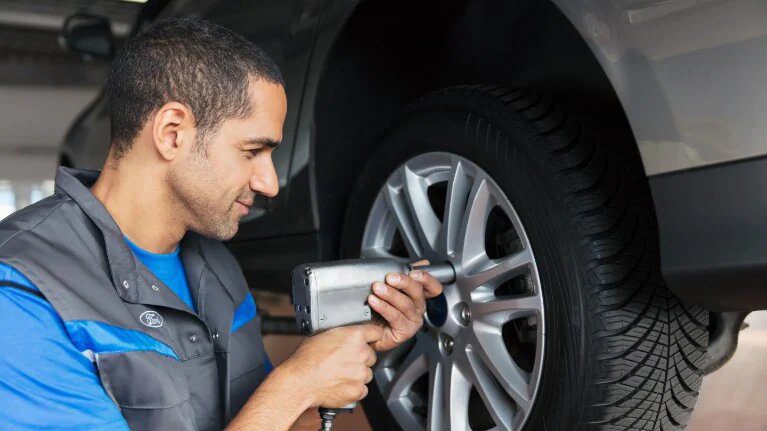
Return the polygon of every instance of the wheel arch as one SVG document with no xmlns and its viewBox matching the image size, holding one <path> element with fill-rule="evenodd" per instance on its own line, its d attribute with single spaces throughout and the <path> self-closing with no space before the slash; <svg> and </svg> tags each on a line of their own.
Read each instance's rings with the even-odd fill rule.
<svg viewBox="0 0 767 431">
<path fill-rule="evenodd" d="M 390 2 L 362 1 L 348 14 L 342 28 L 325 54 L 313 101 L 314 138 L 313 143 L 315 181 L 320 231 L 332 242 L 338 235 L 347 201 L 360 169 L 371 153 L 374 143 L 409 102 L 435 89 L 462 84 L 484 84 L 525 87 L 574 95 L 579 109 L 608 120 L 634 143 L 633 134 L 621 102 L 594 48 L 594 44 L 585 40 L 580 29 L 572 24 L 573 8 L 563 10 L 553 3 L 530 0 L 519 2 L 488 0 L 473 2 L 457 0 L 437 4 L 397 0 Z M 635 150 L 637 162 L 641 163 L 639 152 Z M 330 249 L 337 250 L 335 243 Z"/>
</svg>

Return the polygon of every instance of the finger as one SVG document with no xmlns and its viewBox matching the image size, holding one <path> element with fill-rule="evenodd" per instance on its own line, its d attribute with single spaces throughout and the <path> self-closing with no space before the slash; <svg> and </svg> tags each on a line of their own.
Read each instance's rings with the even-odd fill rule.
<svg viewBox="0 0 767 431">
<path fill-rule="evenodd" d="M 375 351 L 372 347 L 368 347 L 369 349 L 369 355 L 367 360 L 365 364 L 368 367 L 372 367 L 377 361 L 377 356 Z"/>
<path fill-rule="evenodd" d="M 365 384 L 369 381 L 368 377 L 372 372 L 371 368 L 360 365 L 356 372 L 350 374 L 355 380 Z"/>
<path fill-rule="evenodd" d="M 383 329 L 379 325 L 371 324 L 366 324 L 364 325 L 359 325 L 361 331 L 363 336 L 366 343 L 372 343 L 380 340 L 383 336 Z"/>
<path fill-rule="evenodd" d="M 408 276 L 401 274 L 392 273 L 386 276 L 386 280 L 388 284 L 399 289 L 407 295 L 414 303 L 417 314 L 421 315 L 425 312 L 426 308 L 424 292 L 424 286 L 419 282 Z"/>
<path fill-rule="evenodd" d="M 365 385 L 366 384 L 373 380 L 373 376 L 374 378 L 373 372 L 374 371 L 370 368 L 366 368 L 366 374 L 364 380 Z"/>
<path fill-rule="evenodd" d="M 405 322 L 410 321 L 399 310 L 384 300 L 374 295 L 369 295 L 368 302 L 372 309 L 380 314 L 387 322 L 390 327 L 402 327 Z"/>
<path fill-rule="evenodd" d="M 422 260 L 412 263 L 411 266 L 423 266 L 430 265 L 430 261 L 425 259 L 423 260 Z"/>
<path fill-rule="evenodd" d="M 441 283 L 435 278 L 426 271 L 418 270 L 414 270 L 409 273 L 409 277 L 421 284 L 423 286 L 424 296 L 427 298 L 432 298 L 440 295 L 443 291 L 443 287 Z"/>
<path fill-rule="evenodd" d="M 418 311 L 414 300 L 406 294 L 399 290 L 387 284 L 376 282 L 373 287 L 373 291 L 377 296 L 396 308 L 411 321 L 416 321 L 422 313 Z"/>
</svg>

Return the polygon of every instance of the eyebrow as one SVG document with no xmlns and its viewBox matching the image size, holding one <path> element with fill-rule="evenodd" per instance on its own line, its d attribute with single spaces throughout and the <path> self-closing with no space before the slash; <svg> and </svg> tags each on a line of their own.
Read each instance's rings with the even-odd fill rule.
<svg viewBox="0 0 767 431">
<path fill-rule="evenodd" d="M 267 146 L 272 148 L 276 148 L 280 145 L 280 141 L 275 140 L 267 137 L 257 137 L 253 138 L 248 138 L 243 140 L 243 145 L 258 145 Z"/>
</svg>

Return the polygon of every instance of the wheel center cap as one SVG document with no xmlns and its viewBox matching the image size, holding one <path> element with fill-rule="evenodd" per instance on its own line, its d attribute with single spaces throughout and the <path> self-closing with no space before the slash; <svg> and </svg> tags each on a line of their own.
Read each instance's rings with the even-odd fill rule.
<svg viewBox="0 0 767 431">
<path fill-rule="evenodd" d="M 427 316 L 429 323 L 436 327 L 441 327 L 447 319 L 448 311 L 448 305 L 444 294 L 440 294 L 439 296 L 427 300 L 426 307 Z"/>
</svg>

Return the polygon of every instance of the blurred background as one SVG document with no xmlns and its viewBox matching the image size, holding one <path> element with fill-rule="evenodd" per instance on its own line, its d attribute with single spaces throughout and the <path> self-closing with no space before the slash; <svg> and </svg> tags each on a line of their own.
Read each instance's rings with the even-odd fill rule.
<svg viewBox="0 0 767 431">
<path fill-rule="evenodd" d="M 60 162 L 59 149 L 69 126 L 89 103 L 95 99 L 104 83 L 109 68 L 106 62 L 87 60 L 60 48 L 58 36 L 65 18 L 76 12 L 87 12 L 109 17 L 118 47 L 126 36 L 142 5 L 140 1 L 109 0 L 0 0 L 0 219 L 53 193 L 53 178 L 56 167 Z M 705 378 L 698 404 L 688 429 L 694 431 L 726 430 L 767 430 L 767 396 L 762 388 L 767 384 L 767 312 L 752 313 L 746 320 L 747 327 L 741 334 L 739 347 L 733 359 L 726 366 Z M 300 341 L 300 337 L 268 335 L 265 340 L 274 362 L 278 363 L 290 354 Z M 257 301 L 263 310 L 274 315 L 290 315 L 289 297 L 264 293 L 257 296 Z M 342 417 L 336 427 L 340 430 L 364 430 L 369 428 L 363 413 L 359 411 L 351 417 Z"/>
<path fill-rule="evenodd" d="M 59 159 L 59 148 L 68 127 L 82 110 L 95 98 L 103 85 L 108 69 L 108 62 L 86 61 L 76 54 L 62 50 L 58 37 L 65 18 L 76 12 L 84 12 L 108 16 L 111 20 L 113 33 L 118 42 L 125 38 L 141 6 L 141 2 L 109 0 L 0 0 L 0 218 L 53 192 L 53 178 Z"/>
</svg>

